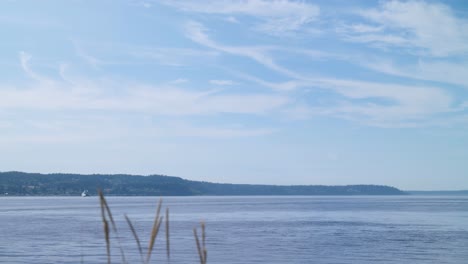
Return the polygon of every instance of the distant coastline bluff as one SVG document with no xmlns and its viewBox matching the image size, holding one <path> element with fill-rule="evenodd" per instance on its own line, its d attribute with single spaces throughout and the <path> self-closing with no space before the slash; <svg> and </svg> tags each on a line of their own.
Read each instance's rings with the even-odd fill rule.
<svg viewBox="0 0 468 264">
<path fill-rule="evenodd" d="M 188 180 L 177 177 L 158 175 L 147 176 L 118 174 L 112 175 L 96 174 L 90 175 L 58 173 L 54 174 L 27 173 L 21 172 L 0 172 L 0 193 L 16 196 L 78 196 L 85 190 L 89 190 L 89 195 L 95 195 L 98 188 L 103 190 L 106 195 L 127 196 L 171 196 L 222 195 L 405 195 L 406 193 L 394 187 L 378 185 L 355 185 L 335 186 L 313 185 L 270 185 L 214 183 Z"/>
</svg>

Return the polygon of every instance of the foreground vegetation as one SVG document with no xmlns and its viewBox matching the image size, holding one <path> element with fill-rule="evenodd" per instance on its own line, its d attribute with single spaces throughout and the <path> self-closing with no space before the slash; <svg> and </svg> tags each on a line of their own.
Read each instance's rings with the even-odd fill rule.
<svg viewBox="0 0 468 264">
<path fill-rule="evenodd" d="M 165 222 L 166 257 L 169 262 L 170 258 L 170 240 L 169 217 L 169 210 L 167 207 L 166 210 L 165 217 L 161 215 L 162 199 L 160 199 L 157 209 L 156 214 L 150 236 L 149 243 L 146 254 L 145 255 L 138 235 L 129 217 L 125 215 L 128 226 L 133 235 L 135 241 L 141 258 L 141 262 L 145 264 L 150 263 L 151 258 L 156 240 L 162 223 Z M 106 245 L 107 263 L 111 264 L 111 232 L 114 233 L 120 253 L 121 259 L 121 263 L 128 263 L 125 256 L 125 252 L 120 242 L 117 226 L 116 226 L 113 215 L 101 190 L 98 190 L 98 194 L 100 199 L 101 216 L 103 224 L 104 234 Z M 194 236 L 199 257 L 200 264 L 207 264 L 207 257 L 205 227 L 203 221 L 201 224 L 201 239 L 199 236 L 195 227 L 193 231 Z"/>
</svg>

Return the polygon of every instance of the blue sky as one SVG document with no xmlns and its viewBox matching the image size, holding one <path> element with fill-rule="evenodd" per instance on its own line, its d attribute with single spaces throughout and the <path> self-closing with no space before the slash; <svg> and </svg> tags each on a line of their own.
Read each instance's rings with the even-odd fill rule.
<svg viewBox="0 0 468 264">
<path fill-rule="evenodd" d="M 157 174 L 173 175 L 195 180 L 238 183 L 294 184 L 385 184 L 407 189 L 468 189 L 468 4 L 464 1 L 321 1 L 263 0 L 241 1 L 216 0 L 194 1 L 77 1 L 1 1 L 0 6 L 0 165 L 1 171 Z"/>
</svg>

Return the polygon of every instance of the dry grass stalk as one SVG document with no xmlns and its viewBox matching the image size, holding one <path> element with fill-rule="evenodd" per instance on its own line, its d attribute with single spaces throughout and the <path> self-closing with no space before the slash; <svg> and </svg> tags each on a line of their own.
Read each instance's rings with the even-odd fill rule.
<svg viewBox="0 0 468 264">
<path fill-rule="evenodd" d="M 165 221 L 166 233 L 166 249 L 167 259 L 170 260 L 170 242 L 169 225 L 169 208 L 166 208 L 166 217 Z"/>
<path fill-rule="evenodd" d="M 197 248 L 200 260 L 200 264 L 206 264 L 207 262 L 207 251 L 205 245 L 205 226 L 203 222 L 201 223 L 202 235 L 202 242 L 200 245 L 200 240 L 197 233 L 197 229 L 195 227 L 193 230 Z"/>
<path fill-rule="evenodd" d="M 109 264 L 111 263 L 110 246 L 110 226 L 117 237 L 122 258 L 122 263 L 126 263 L 125 256 L 119 238 L 116 225 L 109 207 L 105 198 L 101 190 L 98 190 L 100 199 L 101 215 L 103 223 L 106 243 L 106 250 Z M 156 239 L 162 222 L 164 217 L 160 216 L 162 204 L 162 199 L 160 199 L 157 209 L 149 243 L 146 261 L 143 258 L 143 252 L 139 238 L 134 227 L 129 218 L 126 214 L 124 215 L 133 235 L 138 247 L 139 253 L 143 263 L 149 263 Z M 205 229 L 205 223 L 201 222 L 201 244 L 197 233 L 197 229 L 195 227 L 193 230 L 197 248 L 201 264 L 206 264 L 207 262 L 206 238 Z M 170 246 L 169 223 L 169 210 L 167 207 L 165 212 L 166 218 L 165 224 L 166 230 L 166 249 L 167 259 L 170 260 Z"/>
<path fill-rule="evenodd" d="M 125 218 L 129 226 L 132 233 L 137 244 L 137 245 L 140 255 L 143 264 L 144 262 L 143 253 L 140 241 L 135 229 L 128 216 L 125 213 Z"/>
<path fill-rule="evenodd" d="M 108 264 L 112 263 L 111 262 L 110 249 L 110 244 L 109 227 L 107 219 L 105 213 L 105 204 L 104 206 L 105 201 L 104 197 L 101 191 L 102 190 L 98 190 L 99 195 L 100 199 L 101 215 L 101 216 L 103 223 L 105 237 L 106 245 L 106 251 L 108 259 Z"/>
<path fill-rule="evenodd" d="M 196 228 L 193 229 L 193 230 L 197 248 L 199 257 L 200 259 L 200 264 L 204 264 L 204 259 L 201 248 L 197 232 Z"/>
<path fill-rule="evenodd" d="M 160 212 L 162 204 L 162 199 L 160 199 L 157 209 L 156 215 L 152 230 L 151 234 L 150 241 L 147 254 L 146 263 L 149 263 L 149 261 L 151 257 L 151 255 L 159 230 L 163 218 L 164 217 L 160 216 Z"/>
<path fill-rule="evenodd" d="M 122 263 L 127 263 L 126 260 L 125 256 L 118 234 L 116 225 L 113 218 L 112 214 L 105 198 L 101 190 L 97 190 L 100 197 L 101 212 L 102 220 L 103 220 L 105 236 L 107 253 L 108 259 L 108 263 L 110 264 L 111 260 L 110 253 L 110 237 L 109 222 L 106 217 L 106 213 L 110 220 L 112 229 L 116 235 L 118 244 L 122 259 Z"/>
<path fill-rule="evenodd" d="M 205 223 L 203 222 L 201 223 L 202 235 L 202 243 L 204 259 L 204 263 L 206 264 L 207 258 L 207 253 L 205 239 L 206 241 L 205 227 Z"/>
</svg>

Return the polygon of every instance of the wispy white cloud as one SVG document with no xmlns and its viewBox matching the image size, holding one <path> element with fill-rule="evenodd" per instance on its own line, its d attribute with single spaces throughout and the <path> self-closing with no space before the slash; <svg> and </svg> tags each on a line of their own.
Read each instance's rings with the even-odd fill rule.
<svg viewBox="0 0 468 264">
<path fill-rule="evenodd" d="M 217 43 L 208 36 L 207 31 L 200 23 L 190 22 L 187 26 L 187 35 L 194 41 L 204 46 L 230 54 L 247 57 L 274 71 L 292 79 L 288 81 L 278 82 L 265 81 L 255 76 L 241 73 L 236 74 L 240 77 L 277 91 L 292 91 L 302 87 L 308 87 L 314 89 L 329 89 L 343 98 L 330 103 L 326 107 L 303 104 L 293 105 L 283 111 L 297 117 L 302 117 L 318 115 L 328 115 L 355 120 L 360 120 L 371 125 L 381 125 L 386 124 L 399 125 L 410 120 L 415 122 L 430 119 L 435 115 L 460 111 L 459 107 L 454 106 L 454 100 L 450 94 L 443 89 L 432 86 L 425 86 L 403 85 L 395 83 L 384 83 L 326 78 L 318 76 L 309 76 L 284 67 L 275 62 L 269 52 L 278 48 L 274 47 L 252 47 L 230 46 Z M 319 52 L 318 54 L 313 53 L 309 55 L 315 57 L 332 56 Z M 333 58 L 352 61 L 352 58 L 342 58 L 335 54 Z M 355 30 L 366 31 L 372 31 L 372 29 L 362 27 Z M 304 54 L 305 50 L 292 50 L 287 51 Z"/>
<path fill-rule="evenodd" d="M 162 129 L 158 131 L 159 134 L 165 136 L 195 137 L 221 138 L 244 137 L 250 137 L 263 136 L 271 134 L 277 131 L 275 129 L 267 128 L 252 128 L 241 126 L 206 126 L 202 127 L 193 125 L 193 124 L 182 123 L 173 123 L 169 124 Z"/>
<path fill-rule="evenodd" d="M 453 11 L 449 6 L 439 3 L 420 1 L 387 1 L 381 3 L 380 8 L 372 9 L 362 10 L 358 13 L 373 24 L 362 24 L 358 27 L 351 25 L 349 30 L 348 40 L 374 44 L 396 46 L 406 48 L 410 51 L 440 57 L 461 55 L 465 56 L 468 55 L 468 20 L 465 18 L 457 17 Z"/>
<path fill-rule="evenodd" d="M 226 17 L 225 20 L 231 23 L 237 24 L 240 23 L 234 16 L 228 16 L 230 17 Z"/>
<path fill-rule="evenodd" d="M 185 79 L 163 84 L 132 83 L 123 81 L 80 80 L 72 82 L 65 78 L 65 67 L 61 68 L 60 75 L 66 80 L 65 84 L 58 80 L 53 80 L 53 85 L 41 84 L 42 76 L 32 71 L 29 65 L 30 56 L 25 53 L 20 55 L 20 61 L 25 73 L 39 83 L 26 87 L 3 87 L 0 91 L 0 106 L 6 109 L 18 108 L 33 109 L 43 109 L 125 111 L 163 116 L 182 116 L 219 115 L 226 113 L 253 115 L 261 115 L 284 112 L 303 117 L 318 115 L 327 115 L 354 120 L 360 120 L 372 124 L 395 124 L 407 122 L 424 122 L 437 115 L 464 111 L 466 107 L 459 103 L 447 90 L 434 86 L 420 86 L 350 80 L 335 78 L 328 78 L 298 71 L 293 67 L 285 67 L 275 60 L 276 52 L 293 53 L 304 55 L 301 59 L 331 59 L 347 60 L 337 55 L 317 50 L 310 50 L 299 48 L 284 48 L 276 46 L 239 46 L 224 44 L 210 37 L 209 30 L 199 23 L 191 21 L 185 24 L 186 37 L 209 50 L 166 48 L 133 49 L 132 56 L 159 60 L 168 63 L 171 54 L 184 54 L 181 58 L 185 56 L 217 56 L 224 53 L 248 58 L 288 79 L 280 81 L 266 81 L 256 76 L 239 73 L 238 77 L 272 89 L 264 93 L 242 94 L 234 94 L 212 89 L 183 89 L 175 84 L 184 83 Z M 417 67 L 382 62 L 376 61 L 359 64 L 381 72 L 426 80 L 444 81 L 450 83 L 467 84 L 462 64 L 450 63 L 443 61 L 421 61 Z M 406 45 L 420 48 L 409 35 L 396 35 L 395 40 L 390 40 L 393 35 L 387 35 L 388 26 L 382 23 L 372 24 L 355 23 L 344 27 L 343 31 L 356 37 L 369 38 L 387 36 L 386 45 Z M 316 89 L 328 89 L 332 98 L 327 98 L 327 105 L 315 104 L 314 99 L 310 102 L 301 98 L 302 94 L 299 88 Z M 207 81 L 215 85 L 233 85 L 235 81 L 213 79 Z"/>
<path fill-rule="evenodd" d="M 215 80 L 210 80 L 209 83 L 214 85 L 225 86 L 229 86 L 234 85 L 237 83 L 231 80 L 219 80 L 213 79 Z"/>
<path fill-rule="evenodd" d="M 327 98 L 313 102 L 308 102 L 302 98 L 306 96 L 302 91 L 294 103 L 281 110 L 287 116 L 297 119 L 308 119 L 320 116 L 328 116 L 346 119 L 372 126 L 389 127 L 404 127 L 429 126 L 445 125 L 452 120 L 461 121 L 456 118 L 441 120 L 437 119 L 442 115 L 461 116 L 468 108 L 468 104 L 455 98 L 453 94 L 440 87 L 423 85 L 406 85 L 395 83 L 388 83 L 329 78 L 314 78 L 281 82 L 270 82 L 248 75 L 241 75 L 242 78 L 279 91 L 290 91 L 300 88 L 313 89 L 309 91 L 328 90 L 336 95 L 329 94 Z"/>
<path fill-rule="evenodd" d="M 99 82 L 92 83 L 95 91 L 91 93 L 81 90 L 79 86 L 70 87 L 57 85 L 53 87 L 42 86 L 37 84 L 26 89 L 22 89 L 7 87 L 1 87 L 0 94 L 0 105 L 3 109 L 56 110 L 85 110 L 126 111 L 146 113 L 157 115 L 174 115 L 178 116 L 211 115 L 226 113 L 251 114 L 266 114 L 284 106 L 289 102 L 288 97 L 264 94 L 236 95 L 212 94 L 208 91 L 195 92 L 173 87 L 141 86 L 136 86 L 129 83 L 125 85 L 114 83 L 114 87 L 122 91 L 116 95 L 110 95 L 101 90 Z"/>
<path fill-rule="evenodd" d="M 199 44 L 216 50 L 235 55 L 247 57 L 266 67 L 275 71 L 294 78 L 300 78 L 297 74 L 277 64 L 270 55 L 267 54 L 268 50 L 274 49 L 276 47 L 256 46 L 229 46 L 217 43 L 213 40 L 206 34 L 207 30 L 203 25 L 197 22 L 192 21 L 186 24 L 186 30 L 187 36 L 193 41 Z"/>
<path fill-rule="evenodd" d="M 173 1 L 162 1 L 165 5 L 169 5 L 186 12 L 190 12 L 210 14 L 235 15 L 245 15 L 255 17 L 263 21 L 255 27 L 258 29 L 271 34 L 281 34 L 287 32 L 296 31 L 302 28 L 311 22 L 317 19 L 320 13 L 320 8 L 316 5 L 302 1 L 278 0 L 269 1 L 263 0 L 252 0 L 248 1 L 240 0 L 213 0 L 205 1 L 201 5 L 199 1 L 183 0 L 177 0 Z"/>
<path fill-rule="evenodd" d="M 268 81 L 262 79 L 251 75 L 243 73 L 235 72 L 234 74 L 240 78 L 244 79 L 245 80 L 253 82 L 262 86 L 270 88 L 276 91 L 286 92 L 288 91 L 292 91 L 302 87 L 309 86 L 314 82 L 310 81 L 298 80 L 292 80 L 280 82 L 276 82 Z"/>
<path fill-rule="evenodd" d="M 20 55 L 20 61 L 25 75 L 32 78 L 29 83 L 21 86 L 0 84 L 0 105 L 2 120 L 0 127 L 4 128 L 1 135 L 8 135 L 9 143 L 0 141 L 1 145 L 14 142 L 57 143 L 91 141 L 108 137 L 123 138 L 129 133 L 134 135 L 141 132 L 136 131 L 124 132 L 133 125 L 125 123 L 132 121 L 119 118 L 114 120 L 116 114 L 123 113 L 127 116 L 147 116 L 159 118 L 169 117 L 173 120 L 203 116 L 215 117 L 224 114 L 239 114 L 259 117 L 272 114 L 287 106 L 292 101 L 287 96 L 267 93 L 227 93 L 214 89 L 183 89 L 175 85 L 184 81 L 184 79 L 179 79 L 173 83 L 157 84 L 137 83 L 120 79 L 114 80 L 107 78 L 90 79 L 67 77 L 67 67 L 63 63 L 59 70 L 61 79 L 46 79 L 32 69 L 30 63 L 32 57 L 23 51 Z M 217 137 L 242 137 L 259 136 L 273 133 L 275 129 L 258 127 L 221 125 L 215 123 L 211 126 L 201 125 L 192 125 L 182 121 L 176 125 L 166 122 L 156 129 L 154 125 L 145 125 L 148 132 L 144 137 L 166 136 Z M 27 119 L 15 117 L 20 113 L 27 113 L 32 111 L 38 115 L 29 115 Z M 9 113 L 14 115 L 11 117 L 17 120 L 13 123 L 4 118 Z M 18 134 L 16 129 L 20 126 L 27 128 L 23 133 Z M 60 117 L 43 117 L 42 113 L 52 114 Z M 95 120 L 96 113 L 103 116 L 104 120 Z M 227 84 L 226 80 L 217 80 Z"/>
<path fill-rule="evenodd" d="M 340 33 L 373 33 L 380 32 L 384 30 L 384 27 L 380 25 L 381 26 L 376 26 L 368 24 L 358 23 L 354 23 L 350 24 L 343 24 L 338 26 L 336 30 Z"/>
<path fill-rule="evenodd" d="M 36 144 L 79 144 L 93 142 L 119 142 L 124 138 L 137 138 L 146 140 L 165 137 L 204 137 L 212 139 L 217 138 L 227 138 L 250 137 L 265 136 L 276 132 L 277 130 L 273 128 L 263 128 L 232 124 L 195 124 L 189 120 L 183 119 L 176 121 L 172 119 L 162 121 L 152 122 L 151 118 L 125 118 L 107 115 L 104 113 L 89 115 L 82 113 L 77 115 L 75 114 L 64 112 L 58 116 L 49 112 L 49 116 L 42 115 L 37 117 L 30 116 L 26 118 L 21 118 L 12 123 L 8 122 L 0 122 L 0 128 L 2 128 L 0 140 L 0 146 L 9 146 L 21 143 Z M 134 127 L 135 121 L 134 119 L 138 119 L 138 127 Z M 114 148 L 118 143 L 113 144 Z M 23 127 L 19 131 L 18 127 Z"/>
<path fill-rule="evenodd" d="M 91 66 L 96 69 L 100 67 L 103 63 L 104 65 L 103 61 L 91 55 L 84 50 L 76 41 L 72 41 L 74 45 L 76 53 L 76 55 L 82 59 Z"/>
<path fill-rule="evenodd" d="M 183 78 L 179 78 L 174 80 L 169 82 L 169 84 L 182 84 L 187 83 L 190 81 L 188 80 Z"/>
<path fill-rule="evenodd" d="M 209 51 L 196 49 L 182 48 L 176 48 L 136 47 L 132 47 L 130 51 L 128 51 L 130 55 L 135 57 L 139 59 L 146 59 L 153 60 L 163 65 L 174 66 L 184 66 L 189 62 L 194 60 L 207 59 L 214 58 L 219 55 L 219 51 Z"/>
<path fill-rule="evenodd" d="M 137 0 L 133 0 L 135 1 L 131 1 L 131 5 L 144 7 L 145 8 L 149 8 L 153 7 L 154 4 L 153 1 Z"/>
<path fill-rule="evenodd" d="M 332 53 L 320 50 L 315 49 L 293 48 L 277 47 L 276 50 L 277 50 L 294 54 L 306 55 L 307 60 L 308 59 L 319 60 L 344 60 L 348 59 L 349 55 L 347 55 L 336 53 Z"/>
<path fill-rule="evenodd" d="M 398 64 L 388 60 L 381 59 L 372 61 L 372 60 L 360 62 L 359 63 L 364 66 L 379 72 L 381 72 L 392 75 L 401 76 L 413 79 L 417 79 L 452 84 L 461 85 L 468 89 L 468 62 L 457 62 L 441 60 L 420 60 L 415 64 Z"/>
<path fill-rule="evenodd" d="M 52 82 L 43 82 L 41 77 L 30 68 L 29 61 L 31 57 L 25 53 L 21 53 L 21 61 L 25 74 L 34 77 L 34 82 L 27 87 L 0 87 L 0 107 L 4 109 L 83 110 L 97 110 L 118 111 L 122 110 L 146 113 L 157 115 L 177 115 L 181 116 L 200 115 L 213 115 L 225 113 L 252 114 L 266 114 L 284 106 L 289 103 L 289 97 L 282 95 L 253 93 L 245 94 L 234 94 L 220 93 L 216 90 L 196 90 L 184 89 L 167 84 L 163 85 L 136 84 L 131 82 L 104 80 L 76 80 L 72 82 L 56 80 Z"/>
<path fill-rule="evenodd" d="M 19 54 L 20 61 L 21 67 L 26 75 L 30 78 L 40 82 L 52 82 L 49 79 L 37 73 L 30 68 L 30 64 L 29 63 L 32 56 L 29 54 L 23 51 L 22 50 Z"/>
<path fill-rule="evenodd" d="M 123 42 L 103 41 L 87 41 L 70 39 L 74 47 L 76 56 L 95 69 L 99 69 L 104 66 L 113 65 L 111 66 L 119 65 L 160 64 L 160 65 L 180 67 L 189 65 L 195 62 L 214 60 L 220 53 L 219 51 L 202 49 L 188 48 L 183 45 L 179 47 L 156 46 L 152 45 L 136 45 Z"/>
<path fill-rule="evenodd" d="M 327 89 L 331 89 L 350 100 L 339 100 L 335 105 L 325 108 L 321 107 L 312 108 L 318 113 L 332 115 L 367 123 L 371 125 L 388 126 L 397 126 L 411 122 L 423 124 L 440 114 L 452 113 L 465 110 L 462 105 L 456 105 L 455 101 L 453 96 L 443 89 L 435 87 L 376 83 L 359 81 L 342 80 L 332 79 L 322 79 L 319 85 Z M 355 100 L 361 100 L 365 100 L 360 102 Z"/>
</svg>

